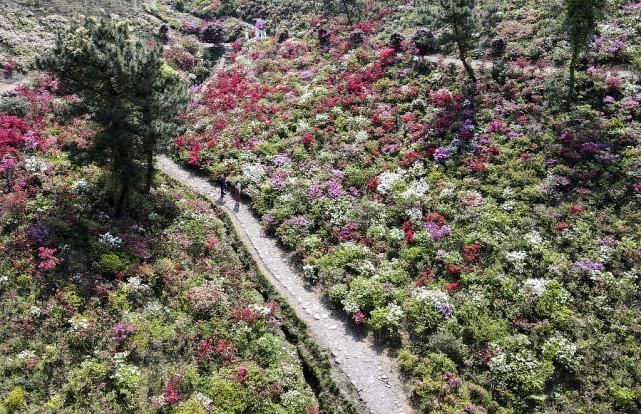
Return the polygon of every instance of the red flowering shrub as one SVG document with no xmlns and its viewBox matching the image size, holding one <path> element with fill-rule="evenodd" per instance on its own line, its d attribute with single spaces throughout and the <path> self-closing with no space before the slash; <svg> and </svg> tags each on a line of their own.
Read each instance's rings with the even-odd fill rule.
<svg viewBox="0 0 641 414">
<path fill-rule="evenodd" d="M 396 49 L 392 48 L 386 48 L 388 49 L 384 49 L 379 53 L 379 57 L 383 65 L 387 65 L 391 64 L 395 61 L 397 52 Z"/>
<path fill-rule="evenodd" d="M 42 247 L 38 247 L 38 257 L 40 261 L 38 265 L 38 269 L 45 271 L 50 271 L 54 269 L 59 262 L 59 260 L 53 255 L 56 253 L 57 249 Z"/>
<path fill-rule="evenodd" d="M 170 406 L 175 404 L 182 400 L 182 397 L 179 392 L 179 387 L 180 385 L 179 378 L 173 376 L 165 385 L 163 394 L 165 403 Z"/>
<path fill-rule="evenodd" d="M 433 275 L 432 270 L 431 268 L 427 268 L 419 273 L 419 277 L 416 281 L 415 284 L 416 288 L 425 286 L 427 283 L 433 280 Z"/>
<path fill-rule="evenodd" d="M 233 313 L 235 322 L 245 322 L 251 325 L 252 324 L 261 319 L 261 314 L 250 308 L 245 304 L 239 304 L 235 309 Z"/>
<path fill-rule="evenodd" d="M 463 256 L 464 258 L 464 262 L 469 265 L 470 264 L 474 263 L 479 257 L 480 253 L 480 246 L 477 244 L 472 244 L 474 245 L 464 246 L 464 252 Z"/>
</svg>

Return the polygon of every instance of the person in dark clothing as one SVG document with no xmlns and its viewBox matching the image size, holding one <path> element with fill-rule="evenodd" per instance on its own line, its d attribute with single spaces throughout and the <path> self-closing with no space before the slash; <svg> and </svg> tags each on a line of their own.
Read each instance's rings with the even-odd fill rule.
<svg viewBox="0 0 641 414">
<path fill-rule="evenodd" d="M 159 36 L 160 40 L 163 45 L 167 45 L 169 40 L 169 28 L 166 24 L 162 24 L 159 30 Z"/>
<path fill-rule="evenodd" d="M 224 199 L 225 193 L 225 188 L 226 176 L 223 174 L 221 174 L 218 179 L 220 188 L 220 198 L 223 199 Z"/>
<path fill-rule="evenodd" d="M 278 43 L 283 43 L 289 39 L 289 34 L 288 30 L 284 30 L 284 31 L 280 33 L 278 39 Z"/>
</svg>

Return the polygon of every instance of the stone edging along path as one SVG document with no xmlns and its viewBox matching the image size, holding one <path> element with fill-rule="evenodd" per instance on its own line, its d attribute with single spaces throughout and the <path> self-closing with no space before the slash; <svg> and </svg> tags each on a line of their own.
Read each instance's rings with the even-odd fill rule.
<svg viewBox="0 0 641 414">
<path fill-rule="evenodd" d="M 157 161 L 157 168 L 169 177 L 209 200 L 217 203 L 229 217 L 241 238 L 257 263 L 268 272 L 266 276 L 294 310 L 299 318 L 305 322 L 317 343 L 331 354 L 334 364 L 356 389 L 363 404 L 372 414 L 409 414 L 413 412 L 401 380 L 395 361 L 384 353 L 375 349 L 370 342 L 353 331 L 342 316 L 331 311 L 321 300 L 318 294 L 305 288 L 303 279 L 289 263 L 286 253 L 277 244 L 275 240 L 265 235 L 260 223 L 253 214 L 249 206 L 243 203 L 236 204 L 229 196 L 225 202 L 219 202 L 219 189 L 203 178 L 197 176 L 186 170 L 165 156 L 158 156 Z"/>
</svg>

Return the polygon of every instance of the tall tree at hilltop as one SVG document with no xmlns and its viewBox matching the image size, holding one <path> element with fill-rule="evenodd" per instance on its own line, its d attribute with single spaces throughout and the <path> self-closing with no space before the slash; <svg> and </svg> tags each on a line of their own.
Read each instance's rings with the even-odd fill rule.
<svg viewBox="0 0 641 414">
<path fill-rule="evenodd" d="M 438 28 L 446 29 L 440 38 L 440 42 L 446 45 L 451 44 L 455 45 L 458 51 L 459 57 L 468 76 L 472 81 L 476 81 L 476 76 L 472 65 L 469 60 L 469 55 L 476 45 L 476 34 L 478 26 L 478 20 L 475 12 L 476 0 L 437 0 L 439 1 L 427 3 L 420 7 L 420 12 L 423 18 L 424 23 L 432 25 Z"/>
<path fill-rule="evenodd" d="M 603 17 L 607 4 L 606 0 L 564 0 L 565 17 L 564 28 L 569 38 L 571 46 L 571 56 L 569 70 L 569 80 L 568 105 L 572 104 L 575 98 L 576 90 L 576 68 L 581 55 L 589 45 L 590 38 L 596 30 L 599 20 Z"/>
<path fill-rule="evenodd" d="M 359 15 L 360 15 L 360 9 L 357 0 L 323 0 L 322 3 L 323 11 L 327 14 L 344 13 L 350 25 L 354 24 L 353 23 L 353 13 Z"/>
<path fill-rule="evenodd" d="M 76 94 L 97 126 L 97 130 L 86 153 L 88 160 L 106 167 L 109 172 L 107 191 L 114 199 L 117 217 L 121 218 L 125 214 L 131 192 L 141 188 L 146 171 L 149 184 L 153 173 L 153 156 L 158 140 L 167 132 L 167 125 L 180 109 L 185 99 L 181 98 L 180 83 L 174 74 L 163 69 L 162 48 L 158 45 L 149 47 L 131 37 L 129 27 L 120 21 L 88 19 L 82 25 L 75 23 L 58 37 L 53 51 L 47 56 L 38 60 L 38 67 L 54 74 L 58 78 L 61 92 Z"/>
</svg>

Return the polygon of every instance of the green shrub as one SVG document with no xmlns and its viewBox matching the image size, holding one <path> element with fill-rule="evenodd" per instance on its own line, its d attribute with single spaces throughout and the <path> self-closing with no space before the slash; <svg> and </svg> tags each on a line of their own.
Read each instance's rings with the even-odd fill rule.
<svg viewBox="0 0 641 414">
<path fill-rule="evenodd" d="M 405 373 L 410 374 L 412 373 L 419 358 L 413 354 L 405 349 L 400 349 L 397 359 L 400 367 Z"/>
<path fill-rule="evenodd" d="M 348 312 L 355 310 L 356 308 L 366 313 L 370 312 L 376 308 L 382 306 L 386 303 L 386 298 L 388 295 L 385 289 L 381 284 L 366 278 L 360 277 L 356 277 L 349 285 L 350 289 L 349 293 L 343 302 Z M 355 307 L 355 309 L 350 308 Z"/>
<path fill-rule="evenodd" d="M 200 402 L 192 398 L 187 401 L 181 402 L 172 410 L 172 414 L 207 414 L 207 410 L 204 408 Z"/>
<path fill-rule="evenodd" d="M 274 362 L 278 360 L 278 354 L 282 348 L 282 344 L 279 338 L 270 333 L 266 333 L 266 334 L 260 337 L 256 342 L 256 350 L 255 355 L 257 359 L 261 365 L 267 366 Z"/>
<path fill-rule="evenodd" d="M 236 414 L 244 413 L 251 401 L 249 393 L 239 384 L 215 374 L 209 378 L 206 385 L 207 389 L 207 396 L 212 399 L 211 407 L 215 413 L 223 413 Z"/>
<path fill-rule="evenodd" d="M 621 408 L 631 407 L 635 400 L 635 393 L 632 389 L 625 387 L 618 386 L 614 386 L 610 388 L 610 393 L 617 406 Z"/>
<path fill-rule="evenodd" d="M 18 413 L 26 408 L 26 401 L 25 403 L 26 392 L 23 388 L 17 387 L 9 392 L 2 401 L 2 405 L 7 409 L 8 413 Z"/>
<path fill-rule="evenodd" d="M 5 113 L 9 115 L 20 117 L 24 117 L 29 109 L 28 104 L 23 98 L 19 97 L 0 97 L 0 113 Z"/>
<path fill-rule="evenodd" d="M 371 312 L 369 324 L 375 331 L 384 333 L 392 336 L 397 335 L 403 313 L 399 305 L 391 304 L 384 307 L 378 307 Z"/>
<path fill-rule="evenodd" d="M 422 300 L 410 299 L 403 304 L 407 314 L 407 321 L 409 329 L 413 331 L 415 334 L 424 335 L 434 332 L 443 319 L 443 317 L 431 302 Z"/>
<path fill-rule="evenodd" d="M 99 267 L 101 272 L 111 275 L 117 273 L 123 269 L 123 264 L 119 256 L 110 252 L 109 254 L 105 254 L 101 255 L 99 263 Z"/>
</svg>

